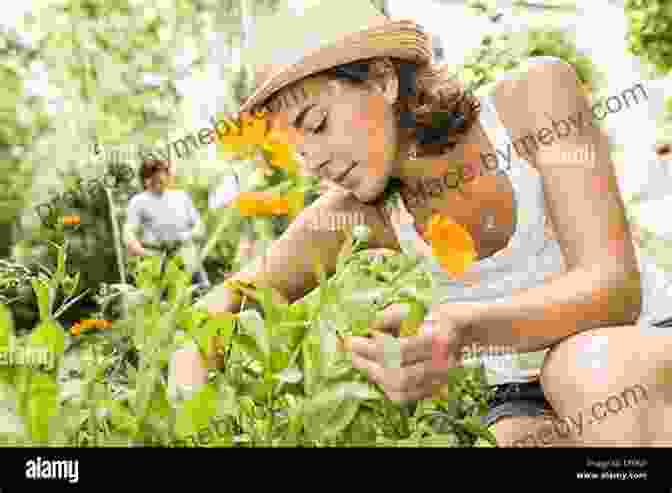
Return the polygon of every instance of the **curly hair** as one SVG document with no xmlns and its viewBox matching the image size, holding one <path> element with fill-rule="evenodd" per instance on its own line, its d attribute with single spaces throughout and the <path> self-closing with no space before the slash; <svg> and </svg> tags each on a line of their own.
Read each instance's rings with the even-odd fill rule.
<svg viewBox="0 0 672 493">
<path fill-rule="evenodd" d="M 158 159 L 145 159 L 142 163 L 138 172 L 138 178 L 143 189 L 146 189 L 145 182 L 152 177 L 157 173 L 161 171 L 166 171 L 167 173 L 170 169 L 170 162 Z"/>
<path fill-rule="evenodd" d="M 382 76 L 394 69 L 399 81 L 399 97 L 394 106 L 399 118 L 400 128 L 408 132 L 408 137 L 416 141 L 418 155 L 439 155 L 455 146 L 463 134 L 467 133 L 477 118 L 480 110 L 480 101 L 450 73 L 446 65 L 420 65 L 390 58 L 376 58 L 343 65 L 312 76 L 325 75 L 357 84 Z M 299 101 L 303 97 L 308 97 L 302 85 L 305 79 L 278 92 L 265 103 L 263 110 L 277 112 L 286 104 Z"/>
</svg>

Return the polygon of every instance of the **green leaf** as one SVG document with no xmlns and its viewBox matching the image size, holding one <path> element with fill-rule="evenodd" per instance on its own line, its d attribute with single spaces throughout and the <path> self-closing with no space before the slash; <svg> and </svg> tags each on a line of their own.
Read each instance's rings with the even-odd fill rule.
<svg viewBox="0 0 672 493">
<path fill-rule="evenodd" d="M 263 365 L 265 364 L 266 358 L 264 354 L 260 351 L 257 344 L 253 337 L 246 334 L 238 334 L 235 338 L 236 343 L 242 350 L 245 353 L 256 361 Z"/>
<path fill-rule="evenodd" d="M 80 280 L 80 272 L 77 272 L 73 277 L 65 276 L 61 284 L 62 284 L 63 288 L 65 292 L 66 296 L 70 297 L 73 296 L 79 286 Z"/>
<path fill-rule="evenodd" d="M 229 345 L 234 329 L 235 320 L 232 315 L 230 318 L 219 317 L 208 320 L 205 324 L 197 326 L 192 329 L 191 333 L 195 339 L 202 354 L 206 355 L 211 354 L 214 349 L 213 345 L 215 337 L 220 336 L 224 338 L 222 345 Z"/>
<path fill-rule="evenodd" d="M 328 378 L 333 378 L 336 374 L 340 374 L 342 367 L 340 363 L 344 359 L 343 354 L 339 349 L 338 336 L 333 325 L 329 322 L 322 320 L 319 325 L 320 335 L 319 339 L 321 368 L 321 376 Z"/>
<path fill-rule="evenodd" d="M 40 279 L 32 278 L 31 283 L 37 299 L 39 312 L 41 321 L 48 321 L 51 317 L 50 285 L 46 282 Z"/>
<path fill-rule="evenodd" d="M 383 332 L 381 336 L 383 344 L 383 367 L 391 369 L 397 369 L 402 367 L 401 340 Z"/>
<path fill-rule="evenodd" d="M 215 318 L 209 319 L 206 323 L 206 327 L 211 327 L 215 329 L 217 334 L 220 338 L 220 345 L 226 346 L 230 344 L 234 332 L 236 320 L 233 315 L 219 315 Z"/>
<path fill-rule="evenodd" d="M 278 348 L 271 353 L 271 370 L 274 374 L 282 371 L 286 369 L 290 362 L 290 354 L 286 351 L 281 348 Z"/>
<path fill-rule="evenodd" d="M 296 368 L 286 368 L 278 374 L 278 379 L 282 382 L 290 384 L 297 384 L 302 380 L 303 376 L 300 370 Z"/>
<path fill-rule="evenodd" d="M 355 382 L 343 382 L 331 386 L 321 391 L 305 404 L 303 410 L 304 423 L 309 434 L 315 439 L 334 437 L 343 431 L 354 419 L 362 401 L 379 398 L 380 394 L 367 384 Z"/>
<path fill-rule="evenodd" d="M 250 337 L 255 349 L 255 352 L 263 356 L 262 362 L 267 366 L 270 358 L 270 343 L 264 322 L 259 313 L 254 310 L 245 310 L 239 314 L 238 318 L 240 322 L 243 333 Z"/>
<path fill-rule="evenodd" d="M 171 405 L 168 399 L 166 386 L 159 382 L 157 382 L 149 403 L 149 412 L 161 418 L 165 418 L 169 416 L 172 411 Z"/>
<path fill-rule="evenodd" d="M 51 284 L 52 288 L 56 288 L 61 285 L 64 280 L 66 276 L 66 253 L 65 248 L 57 244 L 50 242 L 51 245 L 57 249 L 57 268 L 52 279 L 52 283 Z"/>
<path fill-rule="evenodd" d="M 11 310 L 8 306 L 4 304 L 0 304 L 0 351 L 2 348 L 10 346 L 10 342 L 14 335 L 14 319 Z"/>
<path fill-rule="evenodd" d="M 304 371 L 304 391 L 306 395 L 311 396 L 317 391 L 317 386 L 321 376 L 321 371 L 322 365 L 319 336 L 313 331 L 306 336 L 302 343 L 303 373 Z"/>
<path fill-rule="evenodd" d="M 296 322 L 303 322 L 307 321 L 308 317 L 308 311 L 306 305 L 302 303 L 298 302 L 299 303 L 294 303 L 288 306 L 287 310 L 285 312 L 285 321 Z"/>
<path fill-rule="evenodd" d="M 216 388 L 210 384 L 204 387 L 190 399 L 184 402 L 183 407 L 178 411 L 175 427 L 175 433 L 178 438 L 185 439 L 197 433 L 201 430 L 209 427 L 210 421 L 216 414 L 217 408 L 217 393 Z"/>
<path fill-rule="evenodd" d="M 65 336 L 63 327 L 57 322 L 53 320 L 48 320 L 40 323 L 33 331 L 30 335 L 28 340 L 29 346 L 45 348 L 54 359 L 58 359 L 63 355 L 65 347 Z"/>
<path fill-rule="evenodd" d="M 289 305 L 277 303 L 277 296 L 273 288 L 269 287 L 260 287 L 258 289 L 260 305 L 261 305 L 264 315 L 267 328 L 273 327 L 280 323 L 283 318 L 284 310 L 288 309 Z"/>
<path fill-rule="evenodd" d="M 219 385 L 219 398 L 216 415 L 219 416 L 229 416 L 238 417 L 239 413 L 239 409 L 236 392 L 235 388 L 223 381 L 221 381 Z"/>
<path fill-rule="evenodd" d="M 417 335 L 419 328 L 426 317 L 428 311 L 423 303 L 416 299 L 409 299 L 404 301 L 409 307 L 409 313 L 405 320 L 402 321 L 400 331 L 401 337 Z"/>
<path fill-rule="evenodd" d="M 209 316 L 207 311 L 193 306 L 189 306 L 179 310 L 176 316 L 176 324 L 187 332 L 190 333 L 196 327 L 208 320 Z"/>
<path fill-rule="evenodd" d="M 437 434 L 425 437 L 420 441 L 419 446 L 422 447 L 437 447 L 442 448 L 451 447 L 455 447 L 459 446 L 459 439 L 457 435 L 450 433 L 444 434 Z"/>
<path fill-rule="evenodd" d="M 479 417 L 475 416 L 467 416 L 461 420 L 456 421 L 456 425 L 463 427 L 465 430 L 479 438 L 483 439 L 495 446 L 497 444 L 495 436 L 490 430 L 488 426 L 482 423 Z"/>
<path fill-rule="evenodd" d="M 41 372 L 33 375 L 30 386 L 30 395 L 28 403 L 28 414 L 27 418 L 28 426 L 32 440 L 42 445 L 46 445 L 49 439 L 50 420 L 57 415 L 58 409 L 58 387 L 55 374 L 46 374 Z"/>
<path fill-rule="evenodd" d="M 103 407 L 106 407 L 110 412 L 109 418 L 112 425 L 117 431 L 133 436 L 138 433 L 138 423 L 137 417 L 132 414 L 129 408 L 125 406 L 122 402 L 110 400 L 101 403 Z"/>
</svg>

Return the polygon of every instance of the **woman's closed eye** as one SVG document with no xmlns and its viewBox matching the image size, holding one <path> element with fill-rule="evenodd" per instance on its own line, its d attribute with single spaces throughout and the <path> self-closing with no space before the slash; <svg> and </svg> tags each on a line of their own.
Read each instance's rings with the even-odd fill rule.
<svg viewBox="0 0 672 493">
<path fill-rule="evenodd" d="M 313 133 L 320 133 L 322 132 L 326 129 L 327 119 L 326 113 L 318 125 L 314 128 Z"/>
<path fill-rule="evenodd" d="M 307 127 L 311 133 L 317 134 L 322 132 L 325 130 L 327 122 L 327 113 L 325 112 L 319 113 L 313 110 L 307 119 Z"/>
</svg>

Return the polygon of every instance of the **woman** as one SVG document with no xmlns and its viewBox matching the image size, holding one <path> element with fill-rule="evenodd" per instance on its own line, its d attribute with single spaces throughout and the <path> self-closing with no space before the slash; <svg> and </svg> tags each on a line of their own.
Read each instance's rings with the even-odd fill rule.
<svg viewBox="0 0 672 493">
<path fill-rule="evenodd" d="M 183 244 L 180 253 L 183 257 L 192 276 L 192 283 L 203 289 L 209 288 L 210 284 L 207 274 L 198 260 L 194 240 L 203 237 L 205 232 L 203 223 L 187 192 L 172 189 L 175 177 L 175 170 L 173 164 L 154 160 L 145 160 L 138 175 L 145 190 L 134 196 L 129 202 L 124 233 L 129 255 L 136 256 L 156 255 L 161 253 L 155 247 L 164 242 L 179 242 Z M 142 241 L 139 236 L 140 229 L 144 229 Z"/>
<path fill-rule="evenodd" d="M 243 111 L 267 109 L 278 126 L 285 122 L 301 136 L 297 144 L 308 170 L 350 191 L 332 190 L 303 211 L 265 256 L 234 277 L 270 284 L 291 301 L 297 300 L 317 285 L 312 261 L 317 255 L 332 273 L 344 238 L 343 232 L 315 229 L 323 214 L 351 214 L 362 219 L 372 232 L 370 246 L 423 254 L 436 282 L 436 297 L 422 335 L 402 340 L 403 368 L 395 370 L 382 367 L 380 340 L 356 338 L 349 341 L 353 365 L 367 373 L 396 402 L 429 398 L 445 379 L 446 369 L 459 364 L 461 355 L 503 346 L 528 356 L 526 364 L 501 358 L 490 375 L 499 392 L 486 419 L 501 446 L 516 445 L 531 436 L 538 445 L 609 446 L 672 445 L 672 391 L 663 377 L 672 357 L 670 329 L 653 327 L 652 321 L 672 314 L 640 278 L 653 267 L 638 265 L 604 134 L 589 124 L 521 156 L 517 144 L 530 133 L 546 144 L 552 131 L 567 115 L 590 114 L 588 103 L 572 67 L 554 58 L 533 58 L 526 69 L 496 83 L 480 98 L 474 97 L 432 65 L 429 38 L 412 22 L 391 23 L 368 10 L 368 1 L 332 1 L 347 17 L 337 15 L 331 2 L 322 2 L 303 15 L 277 20 L 286 33 L 321 35 L 313 51 L 302 44 L 305 56 L 288 56 L 286 70 L 266 70 L 267 79 L 243 106 Z M 462 276 L 447 273 L 432 256 L 432 250 L 417 231 L 436 212 L 464 226 L 474 239 L 479 260 Z M 239 310 L 238 299 L 225 286 L 218 286 L 201 303 L 212 312 Z M 397 307 L 390 307 L 381 317 L 377 329 L 396 332 L 404 313 Z M 199 357 L 183 362 L 182 374 L 191 373 L 194 383 L 203 383 L 205 376 Z M 419 184 L 448 183 L 447 175 L 461 178 L 460 187 L 438 187 L 418 199 Z M 583 425 L 597 415 L 595 403 L 607 402 L 610 413 L 599 426 Z M 630 401 L 616 414 L 614 397 L 627 392 Z M 647 398 L 632 404 L 632 389 L 644 388 Z M 590 162 L 566 156 L 581 156 L 585 145 L 594 150 Z M 393 177 L 402 183 L 394 194 L 383 194 Z M 275 36 L 273 47 L 279 54 L 286 39 Z M 560 420 L 568 424 L 577 423 L 569 433 L 559 426 Z"/>
</svg>

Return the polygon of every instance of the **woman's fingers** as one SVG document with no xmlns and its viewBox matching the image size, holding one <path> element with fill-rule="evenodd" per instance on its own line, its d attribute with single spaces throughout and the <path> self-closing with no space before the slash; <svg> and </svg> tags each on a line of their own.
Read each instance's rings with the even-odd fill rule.
<svg viewBox="0 0 672 493">
<path fill-rule="evenodd" d="M 353 366 L 364 372 L 372 381 L 379 384 L 389 399 L 396 402 L 404 402 L 418 400 L 430 397 L 440 389 L 446 374 L 444 369 L 438 369 L 428 361 L 414 365 L 393 369 L 387 369 L 375 362 L 353 353 L 352 358 Z"/>
<path fill-rule="evenodd" d="M 361 337 L 347 337 L 345 340 L 346 349 L 352 352 L 354 356 L 358 356 L 359 358 L 363 358 L 369 361 L 378 363 L 378 362 L 382 361 L 382 345 L 375 339 L 369 339 Z"/>
<path fill-rule="evenodd" d="M 352 366 L 365 373 L 369 379 L 381 385 L 384 380 L 383 368 L 375 361 L 359 355 L 353 352 L 351 359 Z"/>
<path fill-rule="evenodd" d="M 410 365 L 431 359 L 432 355 L 432 341 L 433 337 L 430 335 L 419 336 L 399 339 L 400 348 L 402 361 L 402 365 Z M 373 339 L 369 339 L 360 337 L 352 337 L 347 340 L 346 347 L 359 356 L 375 362 L 379 364 L 383 363 L 384 353 L 384 341 L 382 337 L 377 336 Z"/>
<path fill-rule="evenodd" d="M 432 358 L 434 339 L 433 334 L 425 334 L 417 336 L 400 339 L 401 346 L 402 364 L 408 365 L 429 360 Z"/>
</svg>

